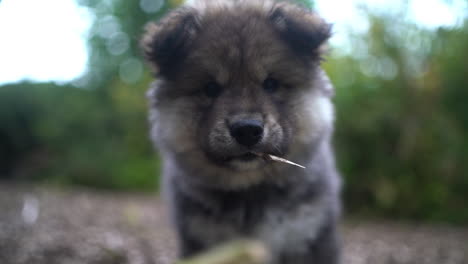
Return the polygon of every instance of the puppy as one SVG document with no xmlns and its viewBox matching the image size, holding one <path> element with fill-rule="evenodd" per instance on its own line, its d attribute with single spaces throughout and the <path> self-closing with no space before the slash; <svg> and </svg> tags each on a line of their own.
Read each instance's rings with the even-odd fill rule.
<svg viewBox="0 0 468 264">
<path fill-rule="evenodd" d="M 163 163 L 163 192 L 168 200 L 180 244 L 181 257 L 189 257 L 224 242 L 240 238 L 256 239 L 263 242 L 272 252 L 271 263 L 312 264 L 339 264 L 340 250 L 337 229 L 340 207 L 340 183 L 330 142 L 333 128 L 334 112 L 332 103 L 333 87 L 320 65 L 324 46 L 330 35 L 330 27 L 315 13 L 287 2 L 249 1 L 213 2 L 194 7 L 186 6 L 174 10 L 156 24 L 149 24 L 142 40 L 142 47 L 146 58 L 156 74 L 156 80 L 149 91 L 151 136 L 161 154 Z M 264 159 L 264 155 L 274 155 L 304 165 L 306 169 Z"/>
</svg>

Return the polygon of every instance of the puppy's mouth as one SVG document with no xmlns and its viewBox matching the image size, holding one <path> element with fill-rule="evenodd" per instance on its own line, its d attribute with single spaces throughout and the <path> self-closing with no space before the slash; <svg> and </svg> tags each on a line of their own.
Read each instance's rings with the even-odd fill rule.
<svg viewBox="0 0 468 264">
<path fill-rule="evenodd" d="M 250 150 L 246 150 L 238 153 L 232 153 L 232 155 L 224 156 L 225 157 L 215 156 L 210 156 L 213 158 L 218 162 L 221 163 L 230 163 L 234 162 L 239 163 L 247 163 L 259 161 L 264 160 L 263 155 L 259 153 L 264 153 L 262 152 Z"/>
<path fill-rule="evenodd" d="M 239 162 L 247 164 L 252 164 L 260 160 L 264 161 L 265 163 L 276 162 L 282 163 L 298 167 L 305 169 L 306 167 L 297 163 L 291 161 L 281 157 L 271 154 L 252 151 L 250 151 L 242 154 L 225 158 L 221 160 L 219 159 L 217 160 L 219 164 L 239 163 L 237 162 Z"/>
<path fill-rule="evenodd" d="M 227 163 L 235 161 L 246 162 L 250 162 L 262 158 L 254 152 L 246 152 L 240 154 L 234 155 L 227 157 L 223 157 L 225 158 L 218 160 L 224 163 Z"/>
<path fill-rule="evenodd" d="M 249 152 L 244 154 L 243 154 L 239 156 L 236 156 L 230 159 L 235 159 L 248 162 L 249 161 L 251 161 L 260 157 L 258 155 L 251 152 Z"/>
</svg>

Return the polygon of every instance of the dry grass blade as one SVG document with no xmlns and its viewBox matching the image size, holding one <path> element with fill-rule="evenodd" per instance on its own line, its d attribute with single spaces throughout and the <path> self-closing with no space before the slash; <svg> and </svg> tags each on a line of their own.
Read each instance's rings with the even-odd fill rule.
<svg viewBox="0 0 468 264">
<path fill-rule="evenodd" d="M 289 160 L 279 157 L 270 154 L 253 152 L 251 153 L 254 154 L 263 158 L 267 160 L 275 161 L 284 163 L 299 167 L 305 169 L 306 167 L 299 164 L 293 162 Z"/>
</svg>

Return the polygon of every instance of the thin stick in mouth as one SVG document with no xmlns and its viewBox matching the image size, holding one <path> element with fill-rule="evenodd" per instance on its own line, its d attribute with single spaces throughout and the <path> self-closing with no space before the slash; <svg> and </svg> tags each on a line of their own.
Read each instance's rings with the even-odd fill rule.
<svg viewBox="0 0 468 264">
<path fill-rule="evenodd" d="M 251 153 L 261 157 L 265 159 L 265 160 L 281 162 L 284 163 L 299 167 L 305 169 L 306 167 L 293 162 L 286 159 L 269 154 L 264 153 L 252 152 Z"/>
</svg>

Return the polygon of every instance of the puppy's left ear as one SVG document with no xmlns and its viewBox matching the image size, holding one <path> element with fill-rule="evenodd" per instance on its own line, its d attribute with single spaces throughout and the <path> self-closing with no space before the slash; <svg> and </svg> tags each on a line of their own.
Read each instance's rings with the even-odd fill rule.
<svg viewBox="0 0 468 264">
<path fill-rule="evenodd" d="M 331 36 L 331 25 L 326 23 L 322 18 L 312 11 L 287 3 L 279 3 L 274 6 L 269 15 L 270 20 L 283 40 L 290 45 L 294 52 L 295 52 L 302 57 L 303 56 L 314 58 L 320 58 L 324 49 L 323 47 L 325 43 Z"/>
</svg>

